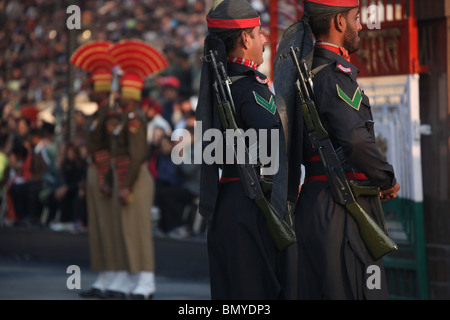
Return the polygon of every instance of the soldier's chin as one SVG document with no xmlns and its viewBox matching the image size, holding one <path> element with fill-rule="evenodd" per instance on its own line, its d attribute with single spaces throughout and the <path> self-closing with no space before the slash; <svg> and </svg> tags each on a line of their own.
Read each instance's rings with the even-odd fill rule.
<svg viewBox="0 0 450 320">
<path fill-rule="evenodd" d="M 349 49 L 349 54 L 352 54 L 358 51 L 359 51 L 360 45 L 359 47 L 359 43 L 354 49 L 350 50 Z"/>
</svg>

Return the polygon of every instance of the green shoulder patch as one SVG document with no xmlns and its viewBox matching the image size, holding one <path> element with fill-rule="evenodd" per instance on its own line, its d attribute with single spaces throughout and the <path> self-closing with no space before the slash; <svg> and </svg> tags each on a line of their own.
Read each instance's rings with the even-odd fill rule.
<svg viewBox="0 0 450 320">
<path fill-rule="evenodd" d="M 256 102 L 267 110 L 272 114 L 275 114 L 276 108 L 275 102 L 273 97 L 272 95 L 269 101 L 266 100 L 257 93 L 254 90 L 253 93 L 255 97 Z"/>
<path fill-rule="evenodd" d="M 335 85 L 337 86 L 337 90 L 339 97 L 356 110 L 359 110 L 361 103 L 362 99 L 362 95 L 359 87 L 357 87 L 353 96 L 353 98 L 348 97 L 345 93 L 339 86 L 340 85 Z"/>
</svg>

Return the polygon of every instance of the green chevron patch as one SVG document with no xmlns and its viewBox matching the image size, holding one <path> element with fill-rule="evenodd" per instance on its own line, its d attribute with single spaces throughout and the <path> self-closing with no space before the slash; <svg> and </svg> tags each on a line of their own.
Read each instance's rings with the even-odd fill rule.
<svg viewBox="0 0 450 320">
<path fill-rule="evenodd" d="M 254 90 L 253 93 L 255 97 L 256 102 L 261 106 L 268 110 L 271 114 L 275 114 L 276 108 L 275 102 L 273 97 L 272 95 L 269 101 L 266 100 L 257 93 Z"/>
<path fill-rule="evenodd" d="M 358 86 L 351 100 L 340 88 L 339 85 L 335 85 L 337 86 L 337 90 L 339 97 L 356 110 L 359 110 L 361 104 L 362 98 L 361 92 L 359 87 Z"/>
</svg>

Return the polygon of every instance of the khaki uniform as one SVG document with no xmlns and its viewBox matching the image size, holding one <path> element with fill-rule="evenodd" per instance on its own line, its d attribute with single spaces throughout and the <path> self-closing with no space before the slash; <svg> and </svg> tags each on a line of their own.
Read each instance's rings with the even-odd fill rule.
<svg viewBox="0 0 450 320">
<path fill-rule="evenodd" d="M 125 248 L 125 270 L 131 273 L 143 271 L 154 271 L 155 267 L 154 256 L 154 249 L 152 233 L 151 208 L 153 204 L 154 192 L 154 182 L 145 163 L 147 153 L 146 130 L 145 118 L 135 110 L 126 110 L 121 116 L 120 124 L 115 128 L 113 145 L 114 153 L 114 185 L 113 198 L 123 188 L 130 188 L 130 202 L 126 205 L 118 205 L 113 208 L 114 214 L 118 211 L 121 221 L 121 231 L 123 235 L 123 241 Z"/>
<path fill-rule="evenodd" d="M 103 106 L 93 115 L 88 127 L 87 138 L 87 146 L 91 161 L 88 168 L 86 181 L 88 222 L 91 265 L 92 269 L 98 271 L 112 271 L 123 270 L 125 267 L 124 261 L 125 261 L 124 245 L 120 243 L 121 233 L 119 213 L 111 209 L 118 206 L 117 197 L 104 195 L 101 191 L 101 186 L 111 182 L 110 178 L 111 158 L 110 147 L 112 130 L 108 128 L 114 120 L 114 115 L 107 106 Z"/>
</svg>

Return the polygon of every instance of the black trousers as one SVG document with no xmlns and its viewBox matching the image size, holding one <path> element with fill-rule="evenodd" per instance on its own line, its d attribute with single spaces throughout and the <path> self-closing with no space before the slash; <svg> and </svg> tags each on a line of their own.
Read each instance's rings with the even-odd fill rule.
<svg viewBox="0 0 450 320">
<path fill-rule="evenodd" d="M 78 189 L 69 190 L 63 198 L 59 200 L 55 199 L 55 188 L 45 200 L 45 204 L 49 210 L 48 223 L 54 220 L 59 209 L 61 213 L 59 221 L 62 222 L 74 222 L 79 220 L 85 225 L 87 225 L 87 214 L 86 197 L 80 197 L 79 194 Z"/>
<path fill-rule="evenodd" d="M 179 186 L 167 185 L 161 185 L 161 184 L 156 187 L 155 205 L 159 207 L 161 211 L 161 217 L 159 223 L 160 231 L 168 232 L 186 223 L 183 219 L 183 213 L 186 206 L 192 202 L 195 197 L 191 192 Z"/>
<path fill-rule="evenodd" d="M 211 296 L 212 300 L 266 300 L 291 299 L 290 292 L 284 285 L 295 285 L 295 273 L 285 273 L 284 264 L 285 255 L 277 249 L 274 242 L 269 233 L 267 223 L 263 214 L 252 200 L 245 196 L 241 181 L 222 183 L 218 201 L 212 223 L 208 225 L 208 252 L 210 272 Z"/>
<path fill-rule="evenodd" d="M 12 185 L 10 190 L 15 212 L 19 220 L 29 219 L 32 220 L 37 220 L 41 217 L 42 211 L 42 204 L 39 198 L 39 193 L 42 188 L 42 181 L 30 181 L 23 183 L 17 183 Z"/>
</svg>

